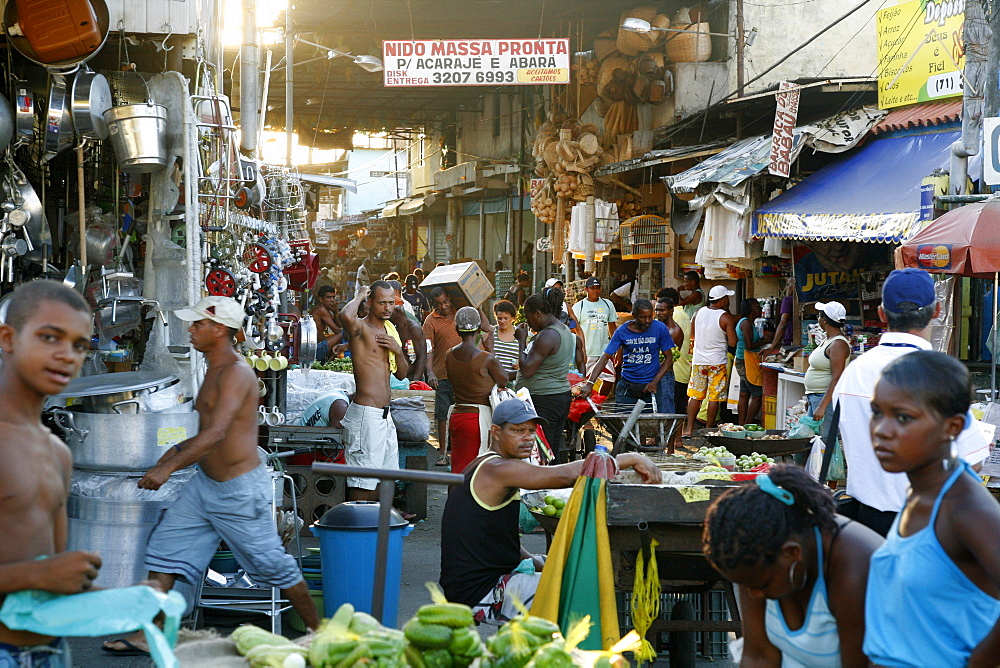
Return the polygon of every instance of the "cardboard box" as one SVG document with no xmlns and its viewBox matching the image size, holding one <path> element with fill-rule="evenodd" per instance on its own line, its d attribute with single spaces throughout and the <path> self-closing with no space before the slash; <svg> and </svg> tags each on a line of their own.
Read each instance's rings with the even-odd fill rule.
<svg viewBox="0 0 1000 668">
<path fill-rule="evenodd" d="M 809 366 L 808 358 L 801 356 L 797 356 L 793 358 L 793 367 L 794 371 L 801 373 L 805 373 Z"/>
<path fill-rule="evenodd" d="M 436 267 L 424 279 L 419 287 L 432 302 L 431 293 L 434 288 L 441 287 L 445 289 L 450 296 L 453 307 L 457 309 L 463 306 L 479 306 L 494 293 L 494 287 L 480 267 L 475 261 Z"/>
</svg>

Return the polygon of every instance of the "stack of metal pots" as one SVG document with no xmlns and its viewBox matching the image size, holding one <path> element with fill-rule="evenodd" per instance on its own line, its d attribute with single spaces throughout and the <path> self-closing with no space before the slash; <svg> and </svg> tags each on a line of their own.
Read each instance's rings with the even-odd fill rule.
<svg viewBox="0 0 1000 668">
<path fill-rule="evenodd" d="M 178 471 L 157 491 L 139 489 L 137 483 L 147 470 L 154 466 L 167 449 L 197 433 L 198 419 L 191 398 L 184 397 L 178 377 L 145 372 L 125 372 L 79 378 L 70 383 L 63 394 L 51 398 L 47 408 L 60 435 L 72 450 L 74 465 L 73 480 L 67 507 L 68 521 L 68 549 L 96 551 L 104 562 L 94 586 L 106 588 L 133 585 L 146 577 L 143 561 L 146 542 L 162 511 L 176 499 L 179 489 L 193 474 L 193 469 Z"/>
</svg>

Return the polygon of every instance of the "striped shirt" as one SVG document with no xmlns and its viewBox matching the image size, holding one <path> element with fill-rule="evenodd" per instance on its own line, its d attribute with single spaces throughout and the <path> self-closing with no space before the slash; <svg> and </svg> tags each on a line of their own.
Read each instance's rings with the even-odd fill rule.
<svg viewBox="0 0 1000 668">
<path fill-rule="evenodd" d="M 519 345 L 516 339 L 510 342 L 505 342 L 500 339 L 498 326 L 494 326 L 494 338 L 493 342 L 494 354 L 505 371 L 509 372 L 516 371 L 515 366 L 518 362 L 519 358 Z"/>
<path fill-rule="evenodd" d="M 815 667 L 839 668 L 841 664 L 838 625 L 828 606 L 821 533 L 818 527 L 814 527 L 817 550 L 818 577 L 814 583 L 803 626 L 795 631 L 790 630 L 784 618 L 778 600 L 766 600 L 765 628 L 768 639 L 782 654 L 782 668 Z"/>
</svg>

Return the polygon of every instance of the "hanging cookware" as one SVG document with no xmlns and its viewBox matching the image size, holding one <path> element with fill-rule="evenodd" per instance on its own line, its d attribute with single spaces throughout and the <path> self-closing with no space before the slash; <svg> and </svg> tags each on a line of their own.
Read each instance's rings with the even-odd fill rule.
<svg viewBox="0 0 1000 668">
<path fill-rule="evenodd" d="M 63 0 L 64 7 L 58 7 L 58 1 L 30 3 L 42 12 L 26 11 L 22 17 L 18 2 L 8 0 L 4 10 L 4 24 L 10 45 L 24 57 L 52 72 L 72 73 L 80 64 L 91 59 L 100 51 L 107 39 L 110 26 L 109 12 L 105 0 L 89 0 L 85 2 L 73 2 Z"/>
<path fill-rule="evenodd" d="M 110 133 L 103 114 L 113 106 L 111 92 L 107 79 L 101 74 L 92 71 L 85 66 L 75 76 L 72 89 L 72 117 L 76 133 L 80 138 L 101 139 L 106 139 Z"/>
<path fill-rule="evenodd" d="M 0 93 L 0 151 L 4 150 L 10 143 L 14 135 L 15 129 L 15 120 L 13 111 L 9 102 L 5 96 Z"/>
<path fill-rule="evenodd" d="M 34 93 L 27 82 L 19 80 L 15 82 L 16 101 L 15 108 L 16 146 L 30 144 L 34 137 L 35 114 L 34 105 Z"/>
<path fill-rule="evenodd" d="M 8 201 L 14 204 L 15 210 L 8 212 L 8 222 L 12 225 L 23 228 L 28 249 L 25 258 L 33 262 L 42 263 L 47 253 L 46 247 L 52 244 L 51 234 L 41 201 L 25 175 L 13 162 L 8 161 L 8 171 L 4 184 Z"/>
<path fill-rule="evenodd" d="M 167 156 L 165 144 L 166 126 L 166 107 L 147 101 L 146 103 L 113 107 L 104 112 L 104 119 L 108 127 L 113 149 L 120 169 L 132 173 L 147 173 L 157 171 L 167 165 Z"/>
<path fill-rule="evenodd" d="M 84 412 L 101 413 L 114 413 L 116 405 L 165 389 L 179 383 L 179 378 L 168 374 L 135 371 L 103 374 L 78 378 L 70 382 L 62 393 L 50 397 L 47 402 L 47 406 L 65 407 L 71 405 L 76 409 Z"/>
<path fill-rule="evenodd" d="M 71 115 L 68 111 L 67 98 L 67 88 L 65 76 L 60 74 L 51 74 L 52 81 L 49 90 L 49 97 L 44 136 L 44 152 L 43 161 L 47 162 L 63 151 L 71 147 L 73 135 Z"/>
<path fill-rule="evenodd" d="M 310 315 L 304 315 L 298 323 L 299 335 L 298 362 L 300 366 L 306 369 L 310 368 L 316 359 L 318 336 L 317 325 Z"/>
</svg>

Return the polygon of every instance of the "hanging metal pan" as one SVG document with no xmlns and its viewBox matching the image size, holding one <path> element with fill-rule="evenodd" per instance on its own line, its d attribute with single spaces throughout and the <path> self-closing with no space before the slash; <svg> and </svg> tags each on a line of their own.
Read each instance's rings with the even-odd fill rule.
<svg viewBox="0 0 1000 668">
<path fill-rule="evenodd" d="M 109 135 L 108 127 L 102 114 L 113 106 L 110 88 L 106 78 L 101 74 L 92 71 L 85 66 L 75 75 L 72 91 L 72 118 L 76 133 L 80 138 L 101 139 L 106 139 Z"/>
<path fill-rule="evenodd" d="M 45 154 L 42 160 L 47 162 L 64 150 L 72 146 L 72 120 L 67 105 L 67 89 L 65 77 L 59 74 L 51 74 L 52 82 L 49 89 L 49 98 L 44 137 L 44 144 Z"/>
<path fill-rule="evenodd" d="M 100 44 L 84 56 L 51 62 L 44 62 L 24 35 L 20 20 L 20 14 L 17 1 L 9 0 L 4 7 L 3 22 L 10 45 L 23 56 L 29 60 L 44 67 L 51 72 L 71 73 L 77 69 L 79 65 L 93 58 L 103 47 L 106 42 L 110 27 L 110 14 L 105 0 L 88 0 L 98 21 L 96 27 L 100 37 Z"/>
</svg>

